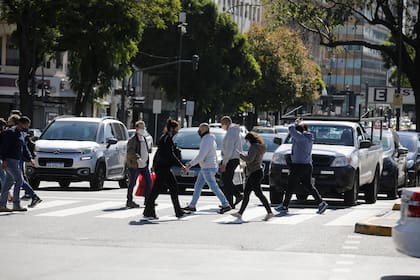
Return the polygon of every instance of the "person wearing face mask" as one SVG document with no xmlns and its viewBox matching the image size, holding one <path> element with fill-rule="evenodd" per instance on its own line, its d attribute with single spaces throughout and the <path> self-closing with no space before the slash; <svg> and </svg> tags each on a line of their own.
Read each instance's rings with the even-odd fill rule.
<svg viewBox="0 0 420 280">
<path fill-rule="evenodd" d="M 22 167 L 22 161 L 26 161 L 31 162 L 32 166 L 34 163 L 32 157 L 25 142 L 23 132 L 28 130 L 31 122 L 28 117 L 23 116 L 17 121 L 17 125 L 5 131 L 2 135 L 2 144 L 0 148 L 0 156 L 2 160 L 2 169 L 6 171 L 6 177 L 4 185 L 2 187 L 0 201 L 0 212 L 21 211 L 26 211 L 28 210 L 20 205 L 20 199 L 19 195 L 20 189 L 25 183 L 30 187 L 24 179 Z M 13 185 L 15 184 L 13 199 L 13 210 L 6 207 L 8 192 Z M 29 207 L 33 207 L 42 201 L 33 191 L 31 187 L 32 201 Z"/>
<path fill-rule="evenodd" d="M 145 192 L 145 200 L 144 204 L 146 205 L 147 198 L 149 197 L 151 189 L 152 181 L 149 169 L 149 156 L 147 143 L 145 137 L 145 125 L 144 121 L 138 121 L 135 126 L 136 128 L 136 134 L 130 138 L 127 144 L 127 154 L 126 156 L 129 175 L 129 183 L 127 193 L 127 197 L 126 208 L 139 208 L 139 205 L 133 201 L 133 192 L 135 184 L 140 173 L 145 181 L 146 179 Z"/>
<path fill-rule="evenodd" d="M 242 141 L 239 126 L 232 123 L 232 119 L 228 116 L 224 116 L 221 120 L 222 128 L 227 131 L 222 143 L 221 154 L 222 152 L 222 162 L 221 169 L 223 184 L 223 190 L 232 208 L 234 208 L 243 199 L 243 195 L 241 193 L 236 187 L 233 182 L 234 173 L 236 169 L 240 163 L 240 154 L 242 151 Z M 235 203 L 233 200 L 234 195 L 236 198 Z"/>
<path fill-rule="evenodd" d="M 250 147 L 247 155 L 240 154 L 241 159 L 245 161 L 247 165 L 247 175 L 246 185 L 244 191 L 244 198 L 241 205 L 240 209 L 237 213 L 233 213 L 232 216 L 236 217 L 242 221 L 242 216 L 249 202 L 250 195 L 253 190 L 255 194 L 260 200 L 267 211 L 267 214 L 263 220 L 267 221 L 273 217 L 273 214 L 267 199 L 264 195 L 261 188 L 261 182 L 264 175 L 262 167 L 262 161 L 264 154 L 266 151 L 266 146 L 263 139 L 255 132 L 250 132 L 244 137 Z"/>
<path fill-rule="evenodd" d="M 214 135 L 210 133 L 210 126 L 206 123 L 202 123 L 199 127 L 198 133 L 201 138 L 200 147 L 198 155 L 188 163 L 185 165 L 184 171 L 188 172 L 191 167 L 199 164 L 200 168 L 200 171 L 194 186 L 194 191 L 192 199 L 188 206 L 182 209 L 193 212 L 196 212 L 196 205 L 201 194 L 202 189 L 206 183 L 211 190 L 217 197 L 220 200 L 222 207 L 219 211 L 220 215 L 232 209 L 224 194 L 220 189 L 216 181 L 215 176 L 218 168 L 216 146 L 216 139 Z"/>
<path fill-rule="evenodd" d="M 171 166 L 178 165 L 184 167 L 180 159 L 180 152 L 173 142 L 172 138 L 175 136 L 179 129 L 179 123 L 173 120 L 168 120 L 166 127 L 165 132 L 159 139 L 156 153 L 153 160 L 153 169 L 156 174 L 156 179 L 152 190 L 149 197 L 146 201 L 146 206 L 143 213 L 145 220 L 154 220 L 158 219 L 155 210 L 155 202 L 160 193 L 166 189 L 163 188 L 169 188 L 169 190 L 176 217 L 181 218 L 190 212 L 182 210 L 179 202 L 177 182 L 175 176 L 171 170 Z"/>
</svg>

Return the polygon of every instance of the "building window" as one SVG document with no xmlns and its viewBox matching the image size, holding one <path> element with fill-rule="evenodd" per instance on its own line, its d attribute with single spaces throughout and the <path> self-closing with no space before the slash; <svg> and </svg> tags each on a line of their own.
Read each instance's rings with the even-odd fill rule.
<svg viewBox="0 0 420 280">
<path fill-rule="evenodd" d="M 61 69 L 62 71 L 63 67 L 63 59 L 64 53 L 62 52 L 56 52 L 55 57 L 56 65 L 56 69 Z"/>
<path fill-rule="evenodd" d="M 14 66 L 18 66 L 19 64 L 19 51 L 15 45 L 11 42 L 10 37 L 7 37 L 6 52 L 6 65 Z"/>
</svg>

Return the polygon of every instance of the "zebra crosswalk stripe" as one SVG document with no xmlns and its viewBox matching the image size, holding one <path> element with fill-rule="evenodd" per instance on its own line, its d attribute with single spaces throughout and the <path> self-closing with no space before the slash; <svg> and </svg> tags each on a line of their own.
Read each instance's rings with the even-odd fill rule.
<svg viewBox="0 0 420 280">
<path fill-rule="evenodd" d="M 143 216 L 143 213 L 142 215 L 144 209 L 135 208 L 133 209 L 123 209 L 115 211 L 111 213 L 104 214 L 96 216 L 96 218 L 106 218 L 121 219 L 133 217 L 138 216 Z M 163 210 L 171 207 L 171 205 L 169 204 L 158 204 L 160 205 L 156 206 L 156 211 Z"/>
<path fill-rule="evenodd" d="M 279 224 L 290 225 L 294 225 L 298 224 L 315 217 L 320 215 L 316 213 L 314 209 L 300 209 L 298 210 L 294 210 L 290 211 L 288 215 L 281 216 L 272 218 L 271 220 L 266 223 L 270 224 Z"/>
<path fill-rule="evenodd" d="M 256 218 L 265 216 L 266 212 L 265 208 L 257 206 L 253 207 L 250 205 L 251 206 L 247 208 L 242 216 L 242 220 L 244 221 L 248 221 L 252 220 Z M 213 222 L 218 223 L 230 223 L 235 222 L 236 218 L 231 216 L 232 215 L 230 215 L 214 220 L 213 221 Z M 232 211 L 228 212 L 228 214 L 234 213 L 233 209 Z"/>
<path fill-rule="evenodd" d="M 106 201 L 108 202 L 103 202 L 90 205 L 72 208 L 44 213 L 36 215 L 37 216 L 61 217 L 63 217 L 80 214 L 100 210 L 104 210 L 110 207 L 122 206 L 122 202 L 116 202 Z"/>
<path fill-rule="evenodd" d="M 354 226 L 354 224 L 362 219 L 364 219 L 372 216 L 378 213 L 378 209 L 374 210 L 353 210 L 350 212 L 336 219 L 325 224 L 327 226 Z"/>
<path fill-rule="evenodd" d="M 46 202 L 44 201 L 36 206 L 35 208 L 28 208 L 29 211 L 39 210 L 52 208 L 62 206 L 73 204 L 81 202 L 82 201 L 72 200 L 55 200 L 53 201 L 48 201 Z"/>
</svg>

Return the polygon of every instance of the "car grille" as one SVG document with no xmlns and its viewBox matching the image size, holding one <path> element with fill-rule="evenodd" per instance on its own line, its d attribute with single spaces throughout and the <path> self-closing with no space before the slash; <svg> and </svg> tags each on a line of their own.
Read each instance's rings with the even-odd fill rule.
<svg viewBox="0 0 420 280">
<path fill-rule="evenodd" d="M 321 155 L 312 155 L 313 166 L 321 166 L 325 167 L 330 166 L 334 159 L 334 157 L 333 156 Z M 291 156 L 290 154 L 285 156 L 287 164 L 290 165 L 291 163 Z"/>
<path fill-rule="evenodd" d="M 39 158 L 38 161 L 40 166 L 46 166 L 48 162 L 49 163 L 64 163 L 64 167 L 72 167 L 73 163 L 73 159 L 63 158 Z"/>
</svg>

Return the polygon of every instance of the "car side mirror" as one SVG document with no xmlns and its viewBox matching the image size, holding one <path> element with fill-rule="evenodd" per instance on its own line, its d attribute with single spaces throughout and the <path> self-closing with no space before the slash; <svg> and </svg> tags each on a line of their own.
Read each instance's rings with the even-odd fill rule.
<svg viewBox="0 0 420 280">
<path fill-rule="evenodd" d="M 405 155 L 409 153 L 407 152 L 409 152 L 407 148 L 403 147 L 399 147 L 398 150 L 398 154 L 401 155 Z"/>
<path fill-rule="evenodd" d="M 274 143 L 278 145 L 281 145 L 282 143 L 282 138 L 279 137 L 275 137 L 273 140 Z"/>
<path fill-rule="evenodd" d="M 359 143 L 359 148 L 362 149 L 370 148 L 372 145 L 371 141 L 367 140 L 361 140 Z"/>
<path fill-rule="evenodd" d="M 38 136 L 34 136 L 30 138 L 32 139 L 31 140 L 34 142 L 35 142 L 40 139 L 39 138 Z"/>
<path fill-rule="evenodd" d="M 107 138 L 106 140 L 107 146 L 106 145 L 107 150 L 111 145 L 114 145 L 118 143 L 118 140 L 114 138 Z"/>
</svg>

